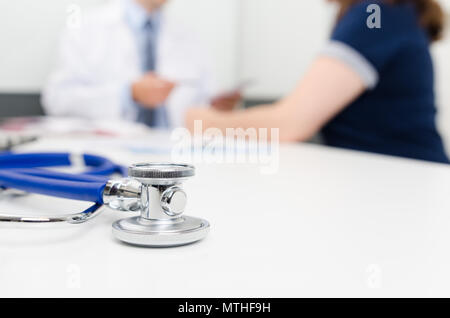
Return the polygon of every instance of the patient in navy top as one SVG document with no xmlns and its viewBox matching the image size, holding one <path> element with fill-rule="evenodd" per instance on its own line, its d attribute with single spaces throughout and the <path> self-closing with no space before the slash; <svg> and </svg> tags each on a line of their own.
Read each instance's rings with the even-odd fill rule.
<svg viewBox="0 0 450 318">
<path fill-rule="evenodd" d="M 320 132 L 326 144 L 330 146 L 448 164 L 449 160 L 445 152 L 442 140 L 436 126 L 436 111 L 433 62 L 430 53 L 430 44 L 442 36 L 445 25 L 444 11 L 436 0 L 329 0 L 339 6 L 339 12 L 331 37 L 292 92 L 277 102 L 232 113 L 219 113 L 213 110 L 191 108 L 186 114 L 187 127 L 193 131 L 195 120 L 202 119 L 203 129 L 214 127 L 225 131 L 229 128 L 278 128 L 280 142 L 299 142 L 308 140 Z"/>
<path fill-rule="evenodd" d="M 351 7 L 340 19 L 323 54 L 331 55 L 346 61 L 363 76 L 369 89 L 325 126 L 322 131 L 326 144 L 333 146 L 445 163 L 449 163 L 441 138 L 436 127 L 436 111 L 434 87 L 434 70 L 429 48 L 431 39 L 419 22 L 416 8 L 411 4 L 388 5 L 381 1 L 362 1 Z M 379 28 L 368 28 L 367 23 L 367 9 L 370 4 L 379 4 L 381 23 Z"/>
</svg>

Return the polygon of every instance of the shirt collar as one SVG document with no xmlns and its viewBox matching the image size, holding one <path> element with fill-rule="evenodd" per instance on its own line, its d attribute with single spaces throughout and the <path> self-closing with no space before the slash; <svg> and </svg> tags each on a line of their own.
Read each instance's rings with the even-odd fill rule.
<svg viewBox="0 0 450 318">
<path fill-rule="evenodd" d="M 138 3 L 134 0 L 123 0 L 125 10 L 125 14 L 127 22 L 133 29 L 137 30 L 141 30 L 145 27 L 146 23 L 150 20 L 154 28 L 158 28 L 160 24 L 161 18 L 161 10 L 156 10 L 150 13 L 149 13 Z"/>
</svg>

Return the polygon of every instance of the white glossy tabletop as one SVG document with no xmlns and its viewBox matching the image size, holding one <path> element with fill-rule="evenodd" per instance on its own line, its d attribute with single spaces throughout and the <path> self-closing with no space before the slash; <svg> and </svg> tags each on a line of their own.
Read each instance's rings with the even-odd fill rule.
<svg viewBox="0 0 450 318">
<path fill-rule="evenodd" d="M 111 223 L 125 215 L 107 210 L 97 218 L 86 224 L 45 226 L 0 224 L 0 296 L 77 297 L 85 296 L 164 297 L 336 297 L 426 296 L 450 296 L 450 168 L 444 165 L 360 153 L 310 145 L 281 146 L 279 171 L 265 176 L 256 165 L 197 164 L 197 177 L 186 184 L 189 197 L 188 214 L 208 219 L 212 226 L 210 234 L 205 240 L 193 245 L 166 249 L 149 249 L 125 245 L 115 240 L 111 233 Z M 24 151 L 53 150 L 87 151 L 105 155 L 123 164 L 168 159 L 165 155 L 155 155 L 128 151 L 124 148 L 114 149 L 110 140 L 79 140 L 55 138 L 20 148 Z M 0 213 L 17 213 L 21 211 L 63 213 L 77 212 L 85 204 L 42 197 L 30 196 L 14 202 L 0 201 Z"/>
</svg>

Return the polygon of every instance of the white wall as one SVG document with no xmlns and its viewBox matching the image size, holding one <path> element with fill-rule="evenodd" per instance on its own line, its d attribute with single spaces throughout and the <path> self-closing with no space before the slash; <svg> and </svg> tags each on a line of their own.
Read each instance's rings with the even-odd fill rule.
<svg viewBox="0 0 450 318">
<path fill-rule="evenodd" d="M 237 75 L 237 71 L 239 57 L 237 53 L 239 26 L 239 2 L 242 0 L 170 0 L 168 10 L 169 14 L 195 31 L 205 43 L 213 59 L 215 69 L 215 73 L 218 78 L 219 87 L 223 89 L 233 86 L 236 81 Z"/>
<path fill-rule="evenodd" d="M 248 90 L 246 95 L 250 97 L 259 97 L 272 98 L 281 96 L 293 88 L 329 35 L 334 13 L 334 7 L 321 0 L 308 1 L 290 0 L 241 0 L 242 15 L 240 45 L 240 71 L 239 78 L 244 79 L 254 79 L 255 83 Z"/>
<path fill-rule="evenodd" d="M 68 4 L 77 3 L 84 9 L 105 1 L 103 0 L 17 0 L 9 1 L 3 0 L 0 5 L 0 92 L 34 92 L 39 91 L 56 56 L 57 41 L 60 31 L 66 20 Z"/>
<path fill-rule="evenodd" d="M 68 9 L 71 4 L 78 4 L 83 11 L 110 0 L 2 0 L 0 4 L 0 92 L 36 92 L 40 90 L 56 58 L 58 38 L 69 14 Z M 215 63 L 219 86 L 228 86 L 234 84 L 236 77 L 236 58 L 237 6 L 238 0 L 171 0 L 169 10 L 170 14 L 179 18 L 189 27 L 197 30 L 211 52 Z"/>
<path fill-rule="evenodd" d="M 450 0 L 439 0 L 444 6 L 447 12 L 447 31 L 444 40 L 435 45 L 433 49 L 433 53 L 435 60 L 436 68 L 437 86 L 436 90 L 438 99 L 437 101 L 439 110 L 439 127 L 445 139 L 447 149 L 450 154 Z"/>
<path fill-rule="evenodd" d="M 437 97 L 437 102 L 439 113 L 438 121 L 440 129 L 445 138 L 446 145 L 449 152 L 450 152 L 450 30 L 448 30 L 445 40 L 435 45 L 433 49 L 433 53 L 435 60 L 437 85 L 436 89 Z"/>
</svg>

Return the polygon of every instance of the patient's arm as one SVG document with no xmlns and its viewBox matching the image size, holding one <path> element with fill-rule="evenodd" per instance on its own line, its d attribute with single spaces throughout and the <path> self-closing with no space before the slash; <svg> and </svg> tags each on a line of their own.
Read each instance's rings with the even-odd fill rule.
<svg viewBox="0 0 450 318">
<path fill-rule="evenodd" d="M 192 132 L 194 120 L 203 120 L 203 128 L 215 127 L 224 130 L 228 128 L 280 128 L 280 141 L 303 141 L 308 139 L 320 130 L 322 126 L 342 110 L 364 92 L 366 88 L 364 83 L 360 76 L 344 63 L 336 59 L 327 57 L 319 57 L 313 64 L 305 76 L 291 94 L 273 105 L 265 105 L 260 107 L 228 113 L 209 109 L 192 109 L 187 112 L 186 121 L 187 126 Z"/>
</svg>

